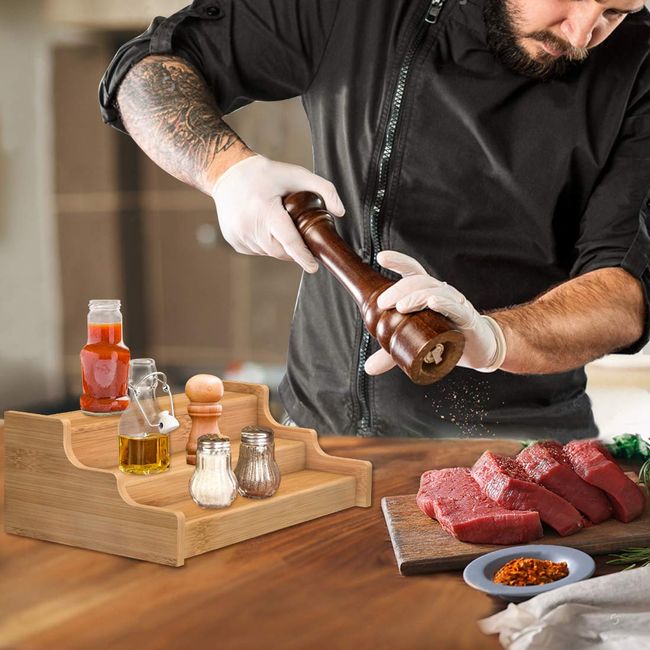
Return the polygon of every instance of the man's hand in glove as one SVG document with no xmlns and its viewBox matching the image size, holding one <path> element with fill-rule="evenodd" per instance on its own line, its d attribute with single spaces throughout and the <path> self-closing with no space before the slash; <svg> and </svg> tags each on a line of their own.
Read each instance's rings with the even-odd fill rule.
<svg viewBox="0 0 650 650">
<path fill-rule="evenodd" d="M 306 272 L 315 273 L 318 268 L 318 263 L 307 247 L 282 203 L 282 198 L 294 191 L 312 191 L 321 195 L 329 211 L 336 216 L 342 216 L 345 210 L 333 184 L 301 167 L 271 160 L 259 155 L 254 155 L 238 162 L 226 170 L 215 183 L 211 193 L 216 205 L 219 224 L 224 238 L 237 252 L 253 255 L 265 255 L 284 260 L 295 260 Z"/>
<path fill-rule="evenodd" d="M 401 313 L 409 313 L 429 308 L 448 318 L 465 335 L 465 349 L 458 365 L 484 372 L 496 371 L 504 361 L 506 353 L 506 340 L 500 327 L 490 316 L 480 315 L 471 304 L 457 289 L 427 274 L 419 262 L 404 254 L 394 251 L 383 251 L 378 254 L 377 260 L 381 266 L 400 274 L 402 278 L 379 296 L 377 303 L 379 308 L 383 310 L 394 308 Z M 365 364 L 365 371 L 370 375 L 378 375 L 394 367 L 396 363 L 386 351 L 381 349 L 369 357 Z"/>
</svg>

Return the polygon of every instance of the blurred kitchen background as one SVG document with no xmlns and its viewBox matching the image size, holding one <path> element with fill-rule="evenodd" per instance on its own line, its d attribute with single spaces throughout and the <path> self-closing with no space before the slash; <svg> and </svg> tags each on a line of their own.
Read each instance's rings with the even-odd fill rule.
<svg viewBox="0 0 650 650">
<path fill-rule="evenodd" d="M 0 187 L 0 412 L 10 408 L 51 411 L 77 407 L 80 388 L 79 351 L 85 342 L 87 305 L 90 298 L 121 298 L 126 340 L 133 357 L 151 356 L 179 388 L 195 372 L 212 372 L 222 376 L 277 385 L 285 365 L 288 336 L 301 270 L 293 264 L 235 253 L 220 236 L 212 200 L 161 171 L 126 136 L 102 124 L 97 105 L 97 84 L 119 44 L 145 29 L 154 15 L 168 15 L 186 4 L 180 0 L 135 1 L 55 0 L 14 2 L 0 1 Z M 307 121 L 298 100 L 247 107 L 227 119 L 253 149 L 270 157 L 312 168 L 312 155 Z"/>
<path fill-rule="evenodd" d="M 124 135 L 101 124 L 96 97 L 99 79 L 119 44 L 145 29 L 154 15 L 169 15 L 185 4 L 182 0 L 0 0 L 0 217 L 0 419 L 5 409 L 31 410 L 46 413 L 77 408 L 80 389 L 79 352 L 85 342 L 88 299 L 121 298 L 126 340 L 133 357 L 152 356 L 178 389 L 196 371 L 276 386 L 283 372 L 292 313 L 301 273 L 295 264 L 236 254 L 220 236 L 211 199 L 164 174 Z M 255 104 L 229 116 L 227 120 L 253 149 L 272 158 L 311 167 L 312 157 L 307 121 L 298 100 L 268 104 Z M 627 428 L 620 418 L 649 421 L 650 355 L 622 359 L 615 354 L 590 368 L 590 389 L 601 428 Z"/>
</svg>

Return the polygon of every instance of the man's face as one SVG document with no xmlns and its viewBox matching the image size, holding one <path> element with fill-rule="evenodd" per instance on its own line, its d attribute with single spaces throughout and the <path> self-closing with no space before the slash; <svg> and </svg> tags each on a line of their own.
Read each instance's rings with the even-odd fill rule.
<svg viewBox="0 0 650 650">
<path fill-rule="evenodd" d="M 485 15 L 489 45 L 497 57 L 507 66 L 520 74 L 539 79 L 557 78 L 565 74 L 569 68 L 586 59 L 589 50 L 604 41 L 629 14 L 643 9 L 643 0 L 486 0 Z"/>
</svg>

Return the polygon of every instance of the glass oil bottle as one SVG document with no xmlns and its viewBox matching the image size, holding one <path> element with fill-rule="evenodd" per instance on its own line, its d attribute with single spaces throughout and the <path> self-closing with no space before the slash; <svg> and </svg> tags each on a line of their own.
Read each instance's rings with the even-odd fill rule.
<svg viewBox="0 0 650 650">
<path fill-rule="evenodd" d="M 167 411 L 161 411 L 155 396 L 156 389 L 162 376 L 163 390 L 171 395 L 164 374 L 156 371 L 155 361 L 151 359 L 135 359 L 130 362 L 129 371 L 129 391 L 130 403 L 128 408 L 121 416 L 118 430 L 119 468 L 122 472 L 141 475 L 161 473 L 169 469 L 171 462 L 171 443 L 169 433 L 179 426 L 173 415 L 173 401 L 171 417 Z"/>
</svg>

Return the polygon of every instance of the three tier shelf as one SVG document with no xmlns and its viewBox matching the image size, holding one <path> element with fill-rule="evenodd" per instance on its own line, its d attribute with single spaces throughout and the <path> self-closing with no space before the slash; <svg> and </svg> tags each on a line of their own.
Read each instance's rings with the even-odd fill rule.
<svg viewBox="0 0 650 650">
<path fill-rule="evenodd" d="M 240 429 L 248 424 L 270 426 L 275 432 L 276 456 L 282 475 L 281 487 L 273 497 L 259 501 L 238 497 L 231 507 L 221 510 L 202 509 L 192 501 L 187 487 L 195 466 L 186 464 L 185 447 L 191 424 L 187 411 L 188 399 L 183 393 L 174 397 L 175 411 L 182 426 L 172 433 L 172 462 L 170 471 L 152 476 L 126 475 L 117 468 L 117 431 L 119 416 L 93 417 L 77 411 L 47 416 L 13 411 L 5 413 L 6 478 L 5 523 L 6 532 L 173 566 L 182 566 L 187 558 L 354 506 L 370 507 L 372 467 L 369 462 L 326 455 L 319 446 L 315 430 L 283 426 L 273 420 L 268 407 L 268 387 L 261 385 L 224 381 L 223 412 L 218 421 L 221 433 L 231 438 L 233 466 L 237 461 Z M 162 408 L 168 408 L 165 398 L 160 400 Z"/>
</svg>

